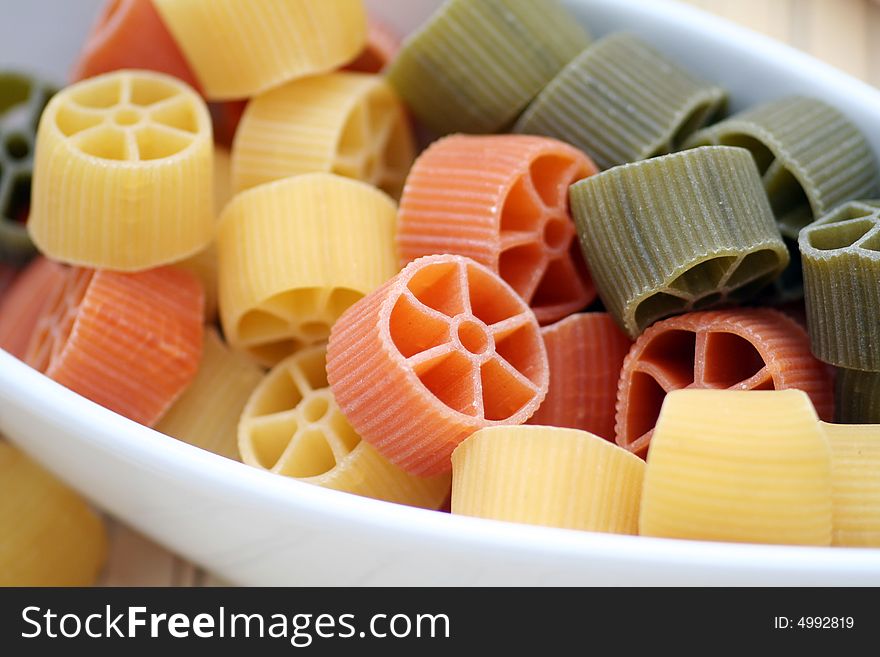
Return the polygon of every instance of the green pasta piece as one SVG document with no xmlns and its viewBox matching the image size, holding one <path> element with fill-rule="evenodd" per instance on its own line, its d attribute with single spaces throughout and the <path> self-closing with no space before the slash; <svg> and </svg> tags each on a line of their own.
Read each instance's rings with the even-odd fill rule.
<svg viewBox="0 0 880 657">
<path fill-rule="evenodd" d="M 41 113 L 55 90 L 45 83 L 27 76 L 11 72 L 0 72 L 0 260 L 22 263 L 36 252 L 23 223 L 29 208 L 35 134 Z"/>
<path fill-rule="evenodd" d="M 867 372 L 842 368 L 838 368 L 836 388 L 836 422 L 843 424 L 880 424 L 880 372 Z"/>
<path fill-rule="evenodd" d="M 843 205 L 801 231 L 799 242 L 803 266 L 808 327 L 814 354 L 821 360 L 840 367 L 868 371 L 880 371 L 880 201 L 855 201 Z"/>
<path fill-rule="evenodd" d="M 697 133 L 686 144 L 687 148 L 713 144 L 745 147 L 752 152 L 762 176 L 773 210 L 783 234 L 795 239 L 801 229 L 843 202 L 880 195 L 880 167 L 865 137 L 853 123 L 836 109 L 816 99 L 794 96 L 771 102 L 735 115 Z"/>
<path fill-rule="evenodd" d="M 726 147 L 705 147 L 614 168 L 572 185 L 570 195 L 583 251 L 601 298 L 620 326 L 633 338 L 658 319 L 725 303 L 745 301 L 756 294 L 782 272 L 790 260 L 749 152 L 743 149 Z"/>
<path fill-rule="evenodd" d="M 685 139 L 719 113 L 726 104 L 726 92 L 721 88 L 695 77 L 637 38 L 628 34 L 614 34 L 597 42 L 568 64 L 531 104 L 515 125 L 515 132 L 553 137 L 567 142 L 587 152 L 601 169 L 645 159 L 677 150 Z"/>
<path fill-rule="evenodd" d="M 389 81 L 420 120 L 440 135 L 456 132 L 481 134 L 497 132 L 509 127 L 525 107 L 568 62 L 590 44 L 589 36 L 558 0 L 447 0 L 422 29 L 407 39 L 388 72 Z"/>
</svg>

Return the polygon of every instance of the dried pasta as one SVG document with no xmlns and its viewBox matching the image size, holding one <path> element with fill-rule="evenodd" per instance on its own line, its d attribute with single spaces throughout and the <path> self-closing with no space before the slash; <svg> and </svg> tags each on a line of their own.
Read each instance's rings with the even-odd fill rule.
<svg viewBox="0 0 880 657">
<path fill-rule="evenodd" d="M 880 425 L 839 425 L 822 423 L 822 427 L 829 442 L 831 453 L 833 523 L 832 545 L 847 547 L 880 547 Z"/>
<path fill-rule="evenodd" d="M 89 508 L 83 499 L 20 451 L 0 438 L 0 526 L 2 533 L 0 544 L 0 587 L 67 586 L 93 586 L 106 557 L 107 539 L 103 523 Z"/>
<path fill-rule="evenodd" d="M 34 255 L 35 249 L 25 227 L 30 207 L 35 135 L 41 113 L 55 91 L 51 85 L 32 77 L 13 72 L 0 72 L 0 262 L 5 261 L 20 265 Z"/>
<path fill-rule="evenodd" d="M 210 327 L 205 330 L 202 356 L 197 373 L 191 384 L 156 425 L 158 431 L 193 445 L 234 460 L 239 460 L 237 434 L 238 421 L 250 396 L 262 378 L 263 371 L 245 355 L 231 350 L 226 346 L 216 330 Z"/>
<path fill-rule="evenodd" d="M 752 308 L 691 313 L 659 322 L 647 330 L 636 342 L 624 362 L 618 390 L 616 436 L 618 444 L 642 456 L 648 449 L 662 405 L 668 394 L 682 388 L 749 390 L 799 389 L 807 393 L 821 418 L 829 421 L 833 416 L 833 385 L 827 368 L 812 356 L 808 337 L 804 329 L 788 316 L 769 308 Z"/>
<path fill-rule="evenodd" d="M 719 113 L 725 105 L 726 93 L 719 87 L 697 78 L 633 35 L 620 33 L 603 38 L 588 48 L 565 67 L 530 105 L 515 125 L 514 132 L 555 137 L 585 151 L 602 170 L 668 153 L 678 149 L 685 139 Z"/>
<path fill-rule="evenodd" d="M 184 56 L 153 5 L 153 0 L 107 0 L 104 5 L 80 53 L 70 78 L 75 82 L 113 71 L 124 69 L 138 69 L 155 71 L 173 76 L 198 89 L 199 85 Z"/>
<path fill-rule="evenodd" d="M 880 424 L 880 372 L 868 372 L 843 368 L 838 368 L 836 380 L 836 421 L 845 424 Z"/>
<path fill-rule="evenodd" d="M 514 290 L 487 268 L 462 256 L 440 255 L 423 257 L 406 266 L 402 272 L 347 310 L 333 327 L 328 347 L 327 374 L 335 399 L 357 433 L 388 459 L 410 473 L 426 477 L 450 470 L 453 448 L 479 428 L 502 424 L 521 424 L 532 415 L 545 396 L 548 383 L 547 357 L 535 316 Z"/>
<path fill-rule="evenodd" d="M 479 430 L 457 447 L 452 456 L 453 472 L 452 513 L 515 522 L 607 533 L 636 534 L 638 529 L 639 506 L 645 467 L 643 460 L 588 432 L 571 429 L 537 426 L 499 426 Z"/>
<path fill-rule="evenodd" d="M 611 441 L 615 440 L 615 413 L 618 384 L 624 360 L 633 342 L 619 330 L 612 317 L 606 313 L 575 314 L 555 324 L 542 328 L 542 336 L 547 350 L 550 374 L 548 392 L 542 404 L 527 423 L 535 425 L 544 425 L 584 430 Z"/>
<path fill-rule="evenodd" d="M 799 390 L 763 391 L 677 390 L 666 397 L 647 461 L 639 523 L 640 534 L 648 536 L 719 541 L 828 546 L 832 537 L 832 493 L 830 448 L 807 395 Z"/>
<path fill-rule="evenodd" d="M 225 334 L 231 345 L 245 350 L 263 364 L 272 366 L 301 347 L 327 340 L 332 323 L 353 303 L 394 275 L 397 269 L 394 241 L 396 206 L 387 195 L 363 183 L 328 173 L 301 175 L 257 187 L 235 197 L 222 214 L 217 239 L 220 268 L 220 311 Z M 315 248 L 323 244 L 332 244 L 332 248 Z"/>
<path fill-rule="evenodd" d="M 259 2 L 241 2 L 237 0 L 153 0 L 157 9 L 188 59 L 210 100 L 224 100 L 251 97 L 291 79 L 327 72 L 354 59 L 363 48 L 367 33 L 367 20 L 362 0 L 263 0 Z"/>
<path fill-rule="evenodd" d="M 861 201 L 844 204 L 800 232 L 799 243 L 803 266 L 808 324 L 814 354 L 824 361 L 840 367 L 865 371 L 880 371 L 880 248 L 880 201 Z"/>
<path fill-rule="evenodd" d="M 432 509 L 438 509 L 448 496 L 451 482 L 449 473 L 423 478 L 408 474 L 382 457 L 378 451 L 359 437 L 340 410 L 328 386 L 326 368 L 326 346 L 317 346 L 303 350 L 279 363 L 263 380 L 253 393 L 242 414 L 238 432 L 239 447 L 243 461 L 250 465 L 323 487 L 396 503 Z"/>
<path fill-rule="evenodd" d="M 597 169 L 586 155 L 562 142 L 542 137 L 509 135 L 489 136 L 454 135 L 434 143 L 417 161 L 409 175 L 400 207 L 397 242 L 402 265 L 424 255 L 451 253 L 469 257 L 495 271 L 529 303 L 542 324 L 551 323 L 588 306 L 595 298 L 595 291 L 578 246 L 575 227 L 568 206 L 568 186 L 596 173 Z"/>
<path fill-rule="evenodd" d="M 94 402 L 144 425 L 153 426 L 195 377 L 202 350 L 203 292 L 197 278 L 172 266 L 132 274 L 74 268 L 68 269 L 66 279 L 48 299 L 28 346 L 26 362 L 52 379 Z"/>
<path fill-rule="evenodd" d="M 498 132 L 510 125 L 526 106 L 563 67 L 589 44 L 589 36 L 557 0 L 447 0 L 421 29 L 404 41 L 401 51 L 388 70 L 389 80 L 419 119 L 438 134 L 460 132 L 480 134 Z"/>
<path fill-rule="evenodd" d="M 688 142 L 688 147 L 715 144 L 745 147 L 751 152 L 760 172 L 781 231 L 786 237 L 796 238 L 799 230 L 844 201 L 880 195 L 880 167 L 864 135 L 839 111 L 816 99 L 796 96 L 781 99 L 746 110 L 695 134 Z"/>
<path fill-rule="evenodd" d="M 71 85 L 52 99 L 41 119 L 37 137 L 37 165 L 34 170 L 31 216 L 27 228 L 40 251 L 54 259 L 81 266 L 126 271 L 137 271 L 179 261 L 203 249 L 213 237 L 215 219 L 212 206 L 212 141 L 210 119 L 203 101 L 192 90 L 171 76 L 145 71 L 119 71 Z"/>
<path fill-rule="evenodd" d="M 393 90 L 381 76 L 359 73 L 339 72 L 296 80 L 257 96 L 249 104 L 236 134 L 233 150 L 234 187 L 238 191 L 294 175 L 315 172 L 328 172 L 364 181 L 379 187 L 395 198 L 399 198 L 407 174 L 415 157 L 415 141 L 404 108 Z"/>
<path fill-rule="evenodd" d="M 571 189 L 572 211 L 578 226 L 583 252 L 599 293 L 607 309 L 630 336 L 635 337 L 654 322 L 665 317 L 729 302 L 748 300 L 779 275 L 789 263 L 789 256 L 778 230 L 751 156 L 742 148 L 705 147 L 617 167 L 575 184 Z"/>
<path fill-rule="evenodd" d="M 63 282 L 66 276 L 66 267 L 42 257 L 36 257 L 16 279 L 6 294 L 0 297 L 0 348 L 22 360 L 25 356 L 29 342 L 48 298 Z"/>
<path fill-rule="evenodd" d="M 366 73 L 380 74 L 385 68 L 398 54 L 401 44 L 399 37 L 387 25 L 372 17 L 368 17 L 367 37 L 365 47 L 355 60 L 345 66 L 344 70 Z"/>
</svg>

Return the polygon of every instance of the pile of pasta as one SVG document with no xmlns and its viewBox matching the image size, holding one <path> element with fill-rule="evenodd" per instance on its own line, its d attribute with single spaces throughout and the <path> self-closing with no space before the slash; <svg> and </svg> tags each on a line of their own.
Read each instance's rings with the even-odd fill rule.
<svg viewBox="0 0 880 657">
<path fill-rule="evenodd" d="M 355 0 L 115 0 L 108 3 L 73 68 L 71 84 L 53 95 L 33 80 L 3 102 L 0 256 L 12 267 L 31 261 L 0 297 L 0 346 L 87 399 L 174 438 L 280 476 L 352 494 L 457 514 L 574 529 L 675 538 L 813 545 L 880 546 L 880 200 L 880 167 L 864 135 L 843 113 L 814 98 L 788 96 L 729 115 L 727 93 L 630 33 L 594 39 L 558 0 L 447 0 L 421 28 L 402 42 Z"/>
</svg>

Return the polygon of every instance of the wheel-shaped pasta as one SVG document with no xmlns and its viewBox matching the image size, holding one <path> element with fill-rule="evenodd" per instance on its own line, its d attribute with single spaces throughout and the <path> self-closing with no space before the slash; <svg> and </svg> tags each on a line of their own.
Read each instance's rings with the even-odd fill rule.
<svg viewBox="0 0 880 657">
<path fill-rule="evenodd" d="M 671 392 L 684 388 L 747 390 L 800 389 L 808 394 L 821 418 L 829 421 L 833 416 L 833 386 L 828 369 L 811 354 L 809 339 L 804 329 L 786 315 L 768 308 L 708 311 L 688 314 L 659 322 L 646 331 L 634 344 L 624 363 L 619 384 L 617 408 L 616 439 L 618 444 L 640 455 L 647 452 L 664 399 Z"/>
<path fill-rule="evenodd" d="M 245 99 L 292 79 L 328 72 L 354 59 L 364 46 L 367 32 L 367 17 L 361 0 L 187 0 L 153 0 L 157 9 L 189 61 L 210 100 Z"/>
<path fill-rule="evenodd" d="M 880 372 L 880 253 L 880 201 L 860 201 L 844 204 L 800 232 L 799 243 L 803 266 L 808 325 L 813 351 L 821 360 L 840 367 L 865 371 Z"/>
<path fill-rule="evenodd" d="M 642 535 L 672 538 L 793 545 L 829 546 L 832 538 L 831 450 L 807 395 L 798 390 L 767 391 L 678 390 L 666 397 L 647 463 L 641 503 L 639 530 Z"/>
<path fill-rule="evenodd" d="M 106 557 L 107 539 L 103 524 L 82 498 L 16 448 L 0 437 L 0 531 L 3 537 L 0 541 L 0 587 L 71 586 L 90 586 L 94 584 Z"/>
<path fill-rule="evenodd" d="M 197 89 L 199 85 L 183 54 L 153 5 L 153 0 L 107 0 L 104 5 L 80 53 L 71 75 L 74 82 L 121 69 L 138 69 L 155 71 L 176 77 Z"/>
<path fill-rule="evenodd" d="M 24 359 L 31 336 L 41 315 L 47 300 L 65 280 L 67 268 L 59 264 L 42 257 L 36 257 L 15 280 L 6 294 L 0 297 L 0 347 L 19 359 Z"/>
<path fill-rule="evenodd" d="M 562 140 L 584 151 L 603 169 L 668 153 L 678 149 L 682 142 L 719 112 L 725 104 L 726 95 L 723 89 L 695 77 L 633 35 L 618 33 L 604 38 L 592 45 L 568 64 L 531 104 L 513 128 L 517 133 L 544 135 Z"/>
<path fill-rule="evenodd" d="M 389 80 L 418 118 L 428 127 L 439 134 L 459 132 L 482 134 L 498 132 L 510 125 L 525 107 L 562 68 L 589 44 L 589 36 L 558 0 L 449 0 L 442 5 L 421 29 L 405 40 L 401 51 L 388 70 Z"/>
<path fill-rule="evenodd" d="M 688 147 L 714 144 L 744 147 L 750 151 L 757 165 L 781 231 L 787 237 L 796 239 L 799 230 L 844 201 L 880 196 L 880 168 L 873 152 L 865 137 L 853 123 L 836 109 L 816 99 L 795 96 L 781 99 L 746 110 L 695 134 L 687 143 Z"/>
<path fill-rule="evenodd" d="M 212 205 L 212 135 L 209 115 L 201 97 L 174 77 L 146 71 L 120 71 L 93 78 L 68 87 L 53 98 L 41 119 L 37 137 L 37 155 L 34 173 L 31 216 L 27 226 L 31 236 L 42 252 L 56 260 L 82 266 L 127 271 L 142 270 L 181 260 L 203 249 L 213 236 L 215 217 Z"/>
<path fill-rule="evenodd" d="M 789 256 L 775 222 L 753 160 L 747 150 L 728 147 L 706 147 L 619 166 L 576 183 L 571 189 L 572 210 L 579 229 L 582 249 L 599 294 L 609 312 L 632 338 L 657 320 L 680 313 L 708 308 L 726 302 L 747 300 L 780 275 L 789 262 Z"/>
<path fill-rule="evenodd" d="M 34 254 L 35 249 L 25 226 L 29 213 L 36 131 L 41 114 L 55 91 L 53 87 L 35 78 L 12 72 L 0 73 L 0 260 L 19 264 L 25 261 Z"/>
<path fill-rule="evenodd" d="M 455 447 L 477 429 L 500 424 L 522 424 L 534 413 L 546 394 L 548 382 L 547 356 L 535 316 L 521 298 L 497 275 L 472 260 L 460 256 L 445 255 L 421 257 L 373 293 L 353 305 L 334 326 L 330 338 L 327 361 L 328 381 L 341 408 L 358 434 L 391 461 L 410 473 L 426 476 L 450 470 L 450 456 Z"/>
<path fill-rule="evenodd" d="M 588 156 L 562 142 L 543 137 L 523 136 L 480 136 L 454 135 L 434 143 L 417 161 L 409 175 L 400 207 L 397 241 L 402 265 L 424 255 L 451 253 L 469 257 L 497 272 L 532 308 L 541 324 L 551 323 L 588 306 L 597 296 L 576 240 L 576 230 L 569 211 L 568 186 L 598 172 Z"/>
<path fill-rule="evenodd" d="M 373 447 L 359 437 L 339 408 L 328 386 L 326 368 L 326 346 L 315 346 L 301 351 L 276 365 L 254 391 L 242 414 L 238 432 L 239 448 L 243 461 L 247 464 L 324 487 L 391 502 L 437 510 L 447 497 L 450 489 L 450 476 L 446 474 L 423 478 L 408 474 L 387 460 Z"/>
<path fill-rule="evenodd" d="M 611 441 L 615 440 L 615 414 L 618 384 L 624 360 L 633 343 L 619 328 L 611 316 L 606 313 L 588 313 L 574 315 L 542 329 L 542 336 L 547 350 L 550 374 L 548 392 L 542 404 L 527 423 L 534 425 L 544 425 L 584 430 Z"/>
<path fill-rule="evenodd" d="M 833 516 L 833 530 L 832 545 L 850 547 L 880 547 L 880 428 L 876 425 L 842 425 L 821 423 L 822 428 L 829 442 L 832 459 L 831 463 Z"/>
<path fill-rule="evenodd" d="M 452 456 L 453 472 L 452 513 L 499 520 L 606 533 L 637 534 L 640 501 L 645 465 L 642 460 L 606 440 L 586 432 L 572 429 L 538 426 L 507 426 L 481 429 L 457 447 Z"/>
<path fill-rule="evenodd" d="M 369 17 L 366 43 L 363 49 L 356 59 L 345 66 L 344 70 L 366 73 L 380 74 L 386 67 L 398 54 L 401 46 L 400 38 L 391 28 L 373 17 Z"/>
<path fill-rule="evenodd" d="M 407 174 L 415 157 L 415 141 L 403 106 L 393 90 L 380 75 L 340 72 L 296 80 L 260 95 L 250 101 L 237 131 L 233 149 L 233 173 L 235 190 L 240 191 L 268 182 L 304 173 L 327 172 L 365 181 L 382 189 L 395 198 L 399 198 Z"/>
<path fill-rule="evenodd" d="M 335 321 L 349 306 L 398 272 L 394 243 L 396 205 L 386 194 L 363 183 L 331 174 L 306 174 L 263 185 L 239 194 L 226 208 L 221 217 L 217 240 L 220 262 L 220 310 L 225 334 L 231 345 L 245 350 L 262 364 L 272 366 L 300 348 L 326 340 Z"/>
<path fill-rule="evenodd" d="M 836 421 L 845 424 L 880 424 L 880 372 L 869 372 L 842 368 L 838 368 L 836 380 Z"/>
<path fill-rule="evenodd" d="M 132 274 L 74 268 L 68 269 L 66 279 L 48 299 L 28 347 L 26 362 L 64 386 L 101 405 L 144 425 L 153 426 L 195 377 L 202 350 L 204 294 L 197 278 L 172 266 Z"/>
</svg>

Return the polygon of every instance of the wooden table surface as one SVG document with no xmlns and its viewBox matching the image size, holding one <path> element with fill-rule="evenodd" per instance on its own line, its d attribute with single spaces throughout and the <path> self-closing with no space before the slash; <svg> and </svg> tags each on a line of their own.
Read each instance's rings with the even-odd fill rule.
<svg viewBox="0 0 880 657">
<path fill-rule="evenodd" d="M 880 2 L 876 0 L 684 0 L 688 3 L 799 48 L 859 78 L 880 87 Z M 100 583 L 110 586 L 194 586 L 223 584 L 210 575 L 167 551 L 119 523 L 110 523 L 111 553 Z"/>
</svg>

